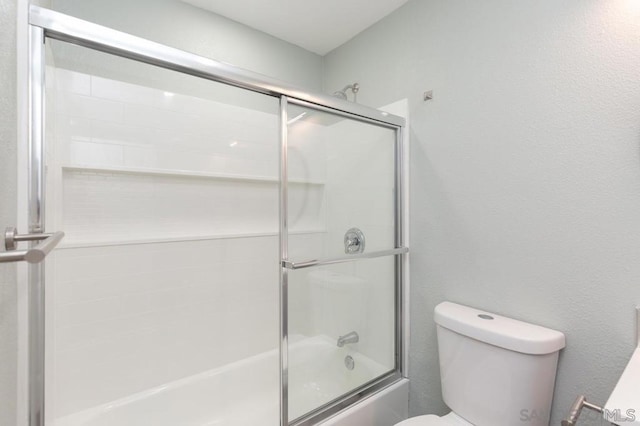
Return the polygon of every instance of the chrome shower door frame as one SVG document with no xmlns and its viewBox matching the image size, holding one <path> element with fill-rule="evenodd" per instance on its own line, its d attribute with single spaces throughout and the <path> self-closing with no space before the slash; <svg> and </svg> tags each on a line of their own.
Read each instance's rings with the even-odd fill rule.
<svg viewBox="0 0 640 426">
<path fill-rule="evenodd" d="M 355 115 L 347 110 L 338 110 L 326 105 L 318 104 L 282 95 L 280 106 L 281 161 L 280 170 L 280 208 L 281 292 L 280 296 L 281 342 L 281 425 L 302 426 L 311 426 L 338 413 L 365 398 L 407 377 L 406 366 L 406 356 L 407 332 L 404 328 L 407 313 L 405 306 L 405 278 L 409 249 L 405 246 L 406 232 L 406 190 L 405 173 L 404 118 L 393 116 L 393 121 L 381 121 L 370 116 Z M 394 247 L 387 250 L 297 262 L 292 261 L 289 257 L 288 242 L 288 163 L 287 107 L 291 104 L 390 129 L 395 131 L 394 150 Z M 288 299 L 289 271 L 305 268 L 349 262 L 382 257 L 393 257 L 395 262 L 395 299 L 394 304 L 395 314 L 395 369 L 368 382 L 336 400 L 321 406 L 297 419 L 289 419 L 288 410 Z"/>
<path fill-rule="evenodd" d="M 403 289 L 406 253 L 404 246 L 405 212 L 402 133 L 405 122 L 404 118 L 323 94 L 309 92 L 289 84 L 219 62 L 43 8 L 31 5 L 29 13 L 29 84 L 28 147 L 29 156 L 28 209 L 29 232 L 45 232 L 44 215 L 45 202 L 44 113 L 45 43 L 47 39 L 57 40 L 213 81 L 280 98 L 280 246 L 281 262 L 288 261 L 287 240 L 287 104 L 293 103 L 393 129 L 396 133 L 395 150 L 395 246 L 389 254 L 395 256 L 396 272 L 395 292 L 396 326 L 396 349 L 395 370 L 368 383 L 341 399 L 319 408 L 302 419 L 296 420 L 296 425 L 310 425 L 330 416 L 398 380 L 405 376 L 404 353 L 406 341 L 403 326 L 405 318 Z M 45 377 L 44 270 L 42 265 L 33 265 L 29 267 L 28 334 L 28 399 L 27 404 L 28 426 L 45 426 Z M 288 426 L 288 330 L 287 269 L 283 263 L 281 268 L 280 297 L 280 365 L 281 369 L 280 426 Z"/>
<path fill-rule="evenodd" d="M 44 233 L 44 188 L 45 176 L 44 145 L 45 79 L 45 34 L 42 28 L 30 25 L 28 36 L 28 97 L 27 101 L 28 109 L 27 150 L 28 154 L 27 173 L 27 217 L 29 233 Z M 28 335 L 26 339 L 27 345 L 27 388 L 26 415 L 29 426 L 45 424 L 45 318 L 44 263 L 27 265 L 27 288 Z"/>
</svg>

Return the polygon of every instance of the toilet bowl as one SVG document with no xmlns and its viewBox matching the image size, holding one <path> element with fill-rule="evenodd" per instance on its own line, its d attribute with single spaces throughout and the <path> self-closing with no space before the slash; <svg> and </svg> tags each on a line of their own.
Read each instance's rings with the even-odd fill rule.
<svg viewBox="0 0 640 426">
<path fill-rule="evenodd" d="M 446 416 L 427 415 L 414 417 L 401 422 L 396 426 L 548 426 L 559 352 L 565 345 L 565 337 L 561 332 L 449 302 L 443 302 L 436 307 L 434 317 L 436 325 L 443 401 L 453 410 Z"/>
<path fill-rule="evenodd" d="M 397 424 L 397 426 L 473 426 L 472 424 L 466 421 L 454 413 L 450 413 L 447 415 L 442 417 L 434 415 L 426 415 L 410 418 Z"/>
</svg>

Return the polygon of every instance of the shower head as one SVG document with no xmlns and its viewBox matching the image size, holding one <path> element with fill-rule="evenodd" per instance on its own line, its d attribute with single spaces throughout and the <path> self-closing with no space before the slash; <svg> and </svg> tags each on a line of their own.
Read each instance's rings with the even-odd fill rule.
<svg viewBox="0 0 640 426">
<path fill-rule="evenodd" d="M 358 83 L 354 83 L 346 86 L 341 90 L 333 93 L 333 96 L 340 98 L 344 100 L 348 100 L 347 91 L 347 90 L 351 90 L 354 96 L 354 100 L 352 101 L 356 102 L 357 100 L 357 94 L 359 90 L 359 85 Z"/>
<path fill-rule="evenodd" d="M 337 91 L 333 93 L 333 96 L 339 98 L 344 99 L 342 100 L 346 100 L 348 99 L 346 93 L 343 91 Z"/>
</svg>

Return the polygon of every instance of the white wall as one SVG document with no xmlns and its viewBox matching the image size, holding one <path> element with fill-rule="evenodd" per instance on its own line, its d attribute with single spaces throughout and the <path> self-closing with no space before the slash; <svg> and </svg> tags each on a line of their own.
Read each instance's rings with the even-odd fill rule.
<svg viewBox="0 0 640 426">
<path fill-rule="evenodd" d="M 325 57 L 325 87 L 338 87 L 347 80 L 361 83 L 358 100 L 373 107 L 404 97 L 410 98 L 412 123 L 411 134 L 412 291 L 411 414 L 446 412 L 440 396 L 433 307 L 442 300 L 452 300 L 565 331 L 568 345 L 561 357 L 552 422 L 557 425 L 577 394 L 584 393 L 594 402 L 605 403 L 635 344 L 634 306 L 640 302 L 640 164 L 639 153 L 640 131 L 640 4 L 635 1 L 510 1 L 415 0 Z M 435 100 L 425 103 L 421 99 L 422 91 L 434 89 Z"/>
</svg>

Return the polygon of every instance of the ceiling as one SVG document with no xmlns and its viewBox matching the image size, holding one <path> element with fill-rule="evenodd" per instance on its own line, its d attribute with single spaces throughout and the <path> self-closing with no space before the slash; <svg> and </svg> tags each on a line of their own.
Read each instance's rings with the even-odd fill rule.
<svg viewBox="0 0 640 426">
<path fill-rule="evenodd" d="M 187 3 L 218 14 L 264 32 L 318 54 L 324 55 L 347 41 L 365 29 L 389 14 L 407 2 L 408 0 L 242 0 L 181 0 Z"/>
</svg>

